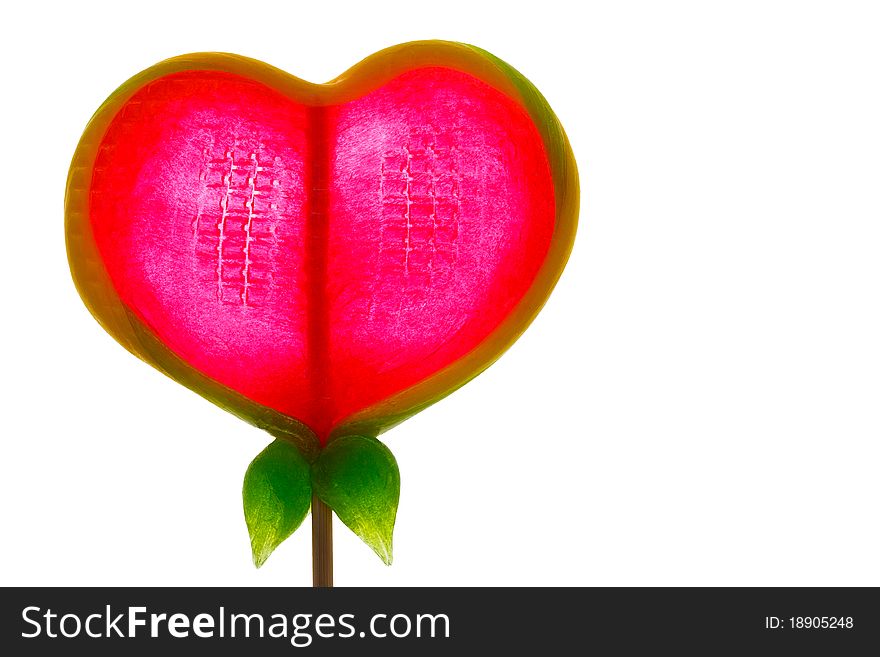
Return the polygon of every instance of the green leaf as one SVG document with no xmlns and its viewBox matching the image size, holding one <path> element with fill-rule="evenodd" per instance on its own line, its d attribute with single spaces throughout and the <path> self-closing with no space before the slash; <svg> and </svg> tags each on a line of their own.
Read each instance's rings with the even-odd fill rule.
<svg viewBox="0 0 880 657">
<path fill-rule="evenodd" d="M 364 541 L 389 566 L 392 560 L 392 537 L 399 499 L 400 483 L 399 471 L 395 458 L 388 448 L 375 438 L 356 435 L 334 438 L 323 450 L 312 466 L 312 485 L 316 495 L 336 513 L 340 520 Z"/>
<path fill-rule="evenodd" d="M 311 502 L 311 490 L 309 464 L 294 444 L 282 439 L 276 439 L 252 461 L 245 474 L 243 488 L 243 498 L 244 514 L 250 537 L 254 564 L 257 568 L 261 567 L 274 550 L 298 528 L 308 513 Z"/>
</svg>

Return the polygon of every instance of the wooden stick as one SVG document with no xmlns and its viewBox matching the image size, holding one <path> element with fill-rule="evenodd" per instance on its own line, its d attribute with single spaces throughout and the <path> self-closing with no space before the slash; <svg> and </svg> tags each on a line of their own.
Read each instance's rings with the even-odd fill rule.
<svg viewBox="0 0 880 657">
<path fill-rule="evenodd" d="M 333 555 L 332 532 L 332 510 L 319 499 L 317 495 L 313 495 L 311 508 L 312 526 L 313 587 L 333 587 Z"/>
</svg>

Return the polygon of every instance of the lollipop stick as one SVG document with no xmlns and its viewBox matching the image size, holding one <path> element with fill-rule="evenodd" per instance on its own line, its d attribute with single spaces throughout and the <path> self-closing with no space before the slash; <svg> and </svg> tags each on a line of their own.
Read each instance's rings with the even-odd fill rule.
<svg viewBox="0 0 880 657">
<path fill-rule="evenodd" d="M 311 511 L 312 519 L 313 587 L 333 587 L 332 516 L 332 510 L 319 499 L 317 495 L 313 495 Z"/>
</svg>

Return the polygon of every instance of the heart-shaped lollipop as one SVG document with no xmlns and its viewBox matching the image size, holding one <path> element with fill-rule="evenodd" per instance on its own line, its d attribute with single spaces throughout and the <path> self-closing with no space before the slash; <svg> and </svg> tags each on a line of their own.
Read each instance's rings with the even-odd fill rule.
<svg viewBox="0 0 880 657">
<path fill-rule="evenodd" d="M 310 84 L 259 62 L 232 55 L 196 54 L 165 61 L 132 78 L 107 100 L 89 124 L 73 159 L 66 196 L 68 254 L 78 290 L 97 320 L 129 350 L 183 384 L 272 434 L 277 440 L 253 461 L 245 478 L 244 505 L 257 566 L 302 522 L 312 503 L 318 562 L 329 558 L 329 506 L 388 563 L 399 488 L 397 463 L 376 435 L 461 386 L 495 360 L 527 326 L 547 298 L 568 257 L 575 231 L 578 197 L 576 167 L 562 127 L 538 91 L 511 67 L 476 47 L 446 42 L 417 42 L 379 52 L 328 84 Z"/>
</svg>

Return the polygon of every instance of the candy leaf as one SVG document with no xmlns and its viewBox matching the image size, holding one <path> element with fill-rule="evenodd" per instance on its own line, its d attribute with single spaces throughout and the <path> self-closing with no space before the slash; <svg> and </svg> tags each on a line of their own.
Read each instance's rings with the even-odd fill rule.
<svg viewBox="0 0 880 657">
<path fill-rule="evenodd" d="M 254 564 L 258 569 L 276 548 L 299 527 L 309 511 L 311 500 L 311 489 L 308 463 L 294 444 L 278 438 L 273 442 L 254 459 L 246 471 L 243 488 L 243 502 L 245 518 L 250 537 Z"/>
<path fill-rule="evenodd" d="M 392 537 L 399 498 L 400 484 L 399 470 L 395 458 L 388 448 L 377 439 L 365 436 L 351 435 L 331 440 L 312 466 L 312 486 L 319 498 L 335 511 L 340 520 L 364 541 L 389 566 L 392 560 Z"/>
</svg>

